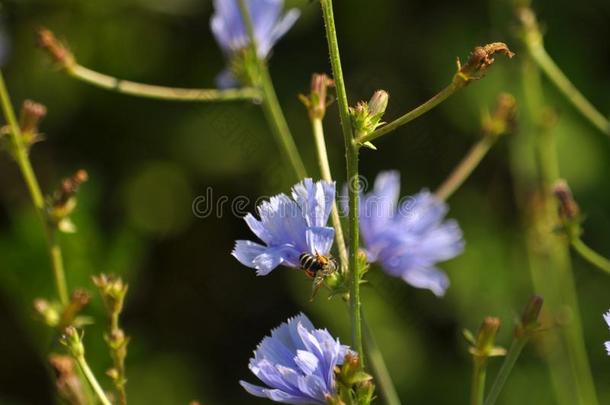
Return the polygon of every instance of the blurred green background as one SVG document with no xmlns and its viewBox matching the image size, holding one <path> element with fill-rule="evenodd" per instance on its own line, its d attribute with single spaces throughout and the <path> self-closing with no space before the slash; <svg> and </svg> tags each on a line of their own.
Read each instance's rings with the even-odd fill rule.
<svg viewBox="0 0 610 405">
<path fill-rule="evenodd" d="M 50 112 L 42 127 L 48 141 L 35 146 L 31 156 L 45 192 L 49 192 L 77 168 L 88 169 L 91 180 L 83 187 L 74 220 L 80 232 L 62 237 L 70 285 L 94 290 L 89 276 L 103 271 L 121 275 L 131 284 L 123 324 L 132 339 L 127 363 L 131 404 L 184 404 L 196 398 L 204 404 L 267 403 L 248 396 L 238 385 L 238 379 L 256 380 L 246 368 L 253 349 L 268 331 L 300 310 L 349 343 L 348 318 L 342 303 L 321 297 L 313 304 L 308 303 L 310 282 L 298 272 L 281 269 L 262 279 L 229 256 L 234 240 L 251 236 L 244 222 L 228 211 L 203 219 L 193 216 L 191 202 L 211 188 L 214 202 L 225 196 L 255 198 L 284 191 L 293 183 L 257 105 L 245 103 L 216 104 L 176 103 L 138 99 L 93 88 L 62 75 L 35 46 L 34 31 L 44 25 L 65 39 L 81 64 L 118 77 L 157 84 L 188 87 L 211 87 L 224 62 L 208 28 L 211 0 L 2 0 L 3 27 L 12 46 L 4 68 L 15 105 L 27 97 L 46 104 Z M 468 402 L 471 366 L 461 329 L 476 329 L 484 315 L 497 315 L 505 321 L 499 341 L 508 346 L 514 318 L 532 291 L 509 167 L 509 145 L 515 138 L 502 140 L 451 202 L 450 216 L 459 220 L 468 243 L 465 254 L 441 266 L 448 271 L 453 285 L 443 300 L 373 270 L 364 293 L 364 312 L 375 332 L 404 404 L 460 404 Z M 351 104 L 368 97 L 378 88 L 388 89 L 392 97 L 386 118 L 395 117 L 425 100 L 451 81 L 457 55 L 465 59 L 473 46 L 494 41 L 506 41 L 520 54 L 510 3 L 501 1 L 336 0 L 336 16 Z M 45 367 L 45 353 L 57 346 L 45 327 L 34 319 L 31 303 L 37 297 L 53 298 L 54 291 L 42 233 L 15 165 L 4 155 L 0 160 L 0 404 L 53 404 L 53 384 Z M 499 91 L 512 91 L 520 101 L 519 56 L 510 62 L 499 60 L 484 80 L 471 85 L 434 111 L 376 144 L 380 151 L 362 151 L 362 173 L 372 180 L 380 170 L 400 169 L 405 194 L 438 186 L 479 135 L 481 109 L 491 107 Z M 598 0 L 578 2 L 542 0 L 534 4 L 545 27 L 547 49 L 603 114 L 610 112 L 610 1 Z M 610 143 L 579 116 L 545 80 L 546 100 L 559 114 L 557 130 L 562 174 L 570 183 L 587 216 L 585 241 L 610 256 Z M 310 73 L 330 71 L 318 3 L 294 0 L 287 5 L 301 8 L 303 17 L 275 49 L 270 66 L 280 98 L 310 173 L 318 173 L 307 115 L 296 94 L 308 91 Z M 600 315 L 610 307 L 610 279 L 576 258 L 575 271 L 590 358 L 602 404 L 610 402 L 610 362 L 601 345 L 610 335 Z M 554 404 L 547 371 L 534 344 L 527 349 L 501 398 L 500 404 Z M 106 388 L 111 386 L 103 373 L 110 365 L 102 335 L 104 322 L 101 302 L 96 295 L 87 312 L 99 321 L 85 332 L 88 357 Z M 343 183 L 343 152 L 336 107 L 327 116 L 327 141 L 336 178 Z M 492 361 L 490 374 L 494 375 L 501 361 Z"/>
</svg>

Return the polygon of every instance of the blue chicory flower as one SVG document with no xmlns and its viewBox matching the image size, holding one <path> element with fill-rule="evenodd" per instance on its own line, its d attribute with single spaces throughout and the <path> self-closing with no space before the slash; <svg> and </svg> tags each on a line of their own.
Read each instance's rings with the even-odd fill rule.
<svg viewBox="0 0 610 405">
<path fill-rule="evenodd" d="M 292 9 L 282 15 L 285 0 L 245 0 L 251 17 L 257 46 L 257 56 L 261 59 L 266 59 L 277 41 L 291 28 L 299 17 L 300 13 L 297 9 Z M 214 6 L 215 12 L 211 19 L 211 29 L 219 45 L 227 57 L 231 58 L 249 45 L 249 40 L 239 7 L 238 0 L 214 0 Z M 220 87 L 235 86 L 235 80 L 232 76 L 230 71 L 226 70 L 218 77 Z"/>
<path fill-rule="evenodd" d="M 342 345 L 338 339 L 333 338 L 326 329 L 316 329 L 305 315 L 299 314 L 272 331 L 271 335 L 264 338 L 254 353 L 254 357 L 250 359 L 249 368 L 267 387 L 262 387 L 243 381 L 239 381 L 243 388 L 252 395 L 270 399 L 274 401 L 291 404 L 326 404 L 326 397 L 336 395 L 335 366 L 342 364 L 346 355 L 350 352 L 349 347 Z"/>
<path fill-rule="evenodd" d="M 308 178 L 292 187 L 292 199 L 284 194 L 276 195 L 258 206 L 260 221 L 251 214 L 246 215 L 244 219 L 254 233 L 265 245 L 246 240 L 238 240 L 232 253 L 234 257 L 246 266 L 256 269 L 258 275 L 266 275 L 280 265 L 296 268 L 300 268 L 299 257 L 302 253 L 329 255 L 335 234 L 334 228 L 326 226 L 335 197 L 335 183 L 323 181 L 314 182 Z"/>
<path fill-rule="evenodd" d="M 462 233 L 456 221 L 451 220 L 443 221 L 449 207 L 425 189 L 414 196 L 399 201 L 400 183 L 400 176 L 398 172 L 391 171 L 378 174 L 373 191 L 363 196 L 360 207 L 360 226 L 363 243 L 370 262 L 378 262 L 388 274 L 399 277 L 414 287 L 428 289 L 438 296 L 443 296 L 450 283 L 447 275 L 436 267 L 436 263 L 454 258 L 462 252 L 464 248 Z"/>
<path fill-rule="evenodd" d="M 610 311 L 609 311 L 604 314 L 604 319 L 608 325 L 608 328 L 610 328 Z M 610 356 L 610 341 L 607 342 L 603 345 L 606 346 L 606 351 L 608 352 L 608 356 Z"/>
</svg>

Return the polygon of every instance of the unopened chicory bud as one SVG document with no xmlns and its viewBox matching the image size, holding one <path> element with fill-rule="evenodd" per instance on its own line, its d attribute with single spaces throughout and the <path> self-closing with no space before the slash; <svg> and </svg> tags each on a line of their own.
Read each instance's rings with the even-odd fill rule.
<svg viewBox="0 0 610 405">
<path fill-rule="evenodd" d="M 520 321 L 515 330 L 515 336 L 519 338 L 527 337 L 531 337 L 531 335 L 540 329 L 539 317 L 541 312 L 544 300 L 539 296 L 533 296 L 524 309 Z"/>
<path fill-rule="evenodd" d="M 381 120 L 387 108 L 389 100 L 389 94 L 383 90 L 378 90 L 372 96 L 368 103 L 363 101 L 359 102 L 355 107 L 351 107 L 350 110 L 352 120 L 352 124 L 356 133 L 361 135 L 370 133 L 376 130 L 382 124 Z"/>
<path fill-rule="evenodd" d="M 326 74 L 316 73 L 312 75 L 310 94 L 308 95 L 300 95 L 299 97 L 306 107 L 309 113 L 310 119 L 323 119 L 326 113 L 326 109 L 328 102 L 328 87 L 334 86 L 334 81 Z"/>
</svg>

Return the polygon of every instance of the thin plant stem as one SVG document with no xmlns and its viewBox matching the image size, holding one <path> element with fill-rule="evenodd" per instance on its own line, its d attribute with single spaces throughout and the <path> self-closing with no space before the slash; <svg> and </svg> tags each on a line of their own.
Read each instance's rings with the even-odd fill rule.
<svg viewBox="0 0 610 405">
<path fill-rule="evenodd" d="M 114 345 L 109 343 L 110 352 L 114 365 L 114 369 L 118 376 L 112 380 L 114 380 L 116 390 L 118 394 L 119 405 L 127 405 L 126 378 L 125 362 L 126 350 L 126 342 L 124 342 L 119 345 Z M 112 337 L 118 335 L 124 336 L 122 330 L 119 326 L 119 312 L 111 313 L 110 318 L 110 333 L 108 339 L 112 339 Z"/>
<path fill-rule="evenodd" d="M 272 129 L 278 143 L 285 153 L 294 171 L 296 176 L 299 180 L 305 178 L 307 174 L 304 164 L 295 143 L 278 100 L 267 65 L 264 60 L 256 56 L 257 70 L 259 83 L 262 94 L 262 107 L 267 120 Z M 253 25 L 250 14 L 246 5 L 245 0 L 239 0 L 239 4 L 241 12 L 249 38 L 252 51 L 257 56 L 257 44 Z"/>
<path fill-rule="evenodd" d="M 594 266 L 607 273 L 610 274 L 610 260 L 604 257 L 595 251 L 587 245 L 579 238 L 575 238 L 571 243 L 574 250 L 585 260 Z"/>
<path fill-rule="evenodd" d="M 473 372 L 471 386 L 471 405 L 482 405 L 484 398 L 486 376 L 486 372 L 487 358 L 479 358 L 475 356 L 473 360 Z"/>
<path fill-rule="evenodd" d="M 366 322 L 363 319 L 363 324 L 364 338 L 367 350 L 367 358 L 375 376 L 375 382 L 379 388 L 383 397 L 385 400 L 386 405 L 401 405 L 401 402 L 382 355 L 381 351 L 373 334 Z"/>
<path fill-rule="evenodd" d="M 559 165 L 555 138 L 552 128 L 553 117 L 545 107 L 539 68 L 526 57 L 523 64 L 523 83 L 526 105 L 526 110 L 529 115 L 532 145 L 535 153 L 536 169 L 532 180 L 537 188 L 537 201 L 532 201 L 530 208 L 532 221 L 528 230 L 528 248 L 533 281 L 537 292 L 547 299 L 550 316 L 559 318 L 569 310 L 570 320 L 553 332 L 553 338 L 547 337 L 548 343 L 557 346 L 549 349 L 549 367 L 559 402 L 567 404 L 595 405 L 598 403 L 584 340 L 580 313 L 568 247 L 563 238 L 552 232 L 559 220 L 555 201 L 552 191 L 553 184 L 559 179 Z"/>
<path fill-rule="evenodd" d="M 494 405 L 498 398 L 511 372 L 528 340 L 526 337 L 515 337 L 510 347 L 502 365 L 494 381 L 484 402 L 484 405 Z"/>
<path fill-rule="evenodd" d="M 495 136 L 486 135 L 475 144 L 446 180 L 441 184 L 435 193 L 438 198 L 442 200 L 447 200 L 464 183 L 477 167 L 497 140 Z"/>
<path fill-rule="evenodd" d="M 261 97 L 260 90 L 249 87 L 223 90 L 199 88 L 177 88 L 146 84 L 117 78 L 98 72 L 77 64 L 66 66 L 65 70 L 68 75 L 72 77 L 97 87 L 123 94 L 145 98 L 173 101 L 196 102 L 216 102 L 242 100 L 247 100 L 260 101 Z"/>
<path fill-rule="evenodd" d="M 85 377 L 94 391 L 102 405 L 112 405 L 112 404 L 106 395 L 89 366 L 86 360 L 84 355 L 79 355 L 75 357 L 77 362 Z"/>
<path fill-rule="evenodd" d="M 69 300 L 68 293 L 68 289 L 64 270 L 62 254 L 57 238 L 57 230 L 51 226 L 47 218 L 44 197 L 31 164 L 27 148 L 23 140 L 21 130 L 14 111 L 11 102 L 2 73 L 0 71 L 0 100 L 2 109 L 11 131 L 10 139 L 13 156 L 21 172 L 33 203 L 39 218 L 44 228 L 48 251 L 54 276 L 58 297 L 62 305 L 67 305 Z"/>
<path fill-rule="evenodd" d="M 539 35 L 526 35 L 526 41 L 527 49 L 532 59 L 536 63 L 549 79 L 574 107 L 588 120 L 603 133 L 610 136 L 610 121 L 594 107 L 592 103 L 579 91 L 558 66 L 546 50 L 543 43 L 541 34 L 538 32 Z"/>
<path fill-rule="evenodd" d="M 364 366 L 364 354 L 362 338 L 362 322 L 360 288 L 360 270 L 358 264 L 359 240 L 359 223 L 358 219 L 360 184 L 358 165 L 359 149 L 358 143 L 355 142 L 349 110 L 349 106 L 342 69 L 333 10 L 332 0 L 320 0 L 327 38 L 330 59 L 337 96 L 342 129 L 345 145 L 349 200 L 349 215 L 348 219 L 349 239 L 349 270 L 351 278 L 350 285 L 350 313 L 351 317 L 353 346 L 358 353 L 360 361 Z"/>
<path fill-rule="evenodd" d="M 323 124 L 322 119 L 316 118 L 312 118 L 311 121 L 313 133 L 317 151 L 321 175 L 323 180 L 330 182 L 333 180 L 332 179 L 325 140 Z M 335 231 L 335 235 L 341 262 L 344 269 L 347 268 L 348 260 L 348 255 L 340 217 L 336 201 L 332 204 L 331 218 Z"/>
<path fill-rule="evenodd" d="M 359 144 L 363 144 L 377 139 L 391 132 L 425 114 L 446 100 L 465 85 L 465 81 L 453 80 L 451 84 L 446 87 L 426 102 L 393 121 L 368 134 L 364 134 L 356 138 L 356 142 Z"/>
</svg>

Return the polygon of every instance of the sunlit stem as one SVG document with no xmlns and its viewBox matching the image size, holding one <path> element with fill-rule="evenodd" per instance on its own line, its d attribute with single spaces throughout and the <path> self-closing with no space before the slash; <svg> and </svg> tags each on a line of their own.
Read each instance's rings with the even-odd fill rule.
<svg viewBox="0 0 610 405">
<path fill-rule="evenodd" d="M 98 72 L 77 64 L 66 67 L 65 71 L 71 76 L 82 81 L 104 89 L 138 97 L 172 101 L 197 102 L 219 102 L 224 101 L 247 100 L 260 101 L 261 97 L 260 91 L 254 88 L 250 88 L 228 89 L 224 90 L 199 88 L 177 88 L 153 85 L 124 80 L 117 78 Z"/>
<path fill-rule="evenodd" d="M 360 286 L 360 270 L 358 265 L 359 239 L 359 222 L 358 218 L 360 185 L 358 165 L 359 147 L 355 141 L 349 111 L 349 106 L 342 68 L 332 4 L 332 0 L 320 0 L 325 26 L 331 65 L 336 89 L 341 123 L 345 146 L 349 199 L 349 216 L 348 220 L 349 238 L 349 250 L 350 294 L 350 309 L 352 328 L 352 336 L 353 346 L 359 354 L 360 361 L 364 363 L 364 353 L 362 339 L 362 324 Z"/>
<path fill-rule="evenodd" d="M 401 405 L 401 402 L 391 377 L 384 360 L 380 349 L 372 332 L 365 321 L 363 319 L 363 324 L 364 338 L 367 350 L 367 358 L 374 375 L 376 384 L 379 388 L 384 399 L 386 405 Z"/>
<path fill-rule="evenodd" d="M 440 92 L 424 103 L 395 120 L 381 127 L 375 131 L 356 138 L 356 142 L 359 144 L 372 141 L 385 135 L 414 120 L 428 112 L 446 100 L 467 83 L 461 80 L 453 80 L 451 84 L 446 87 Z"/>
<path fill-rule="evenodd" d="M 486 135 L 477 143 L 471 149 L 450 175 L 439 187 L 435 193 L 438 198 L 442 200 L 446 200 L 455 193 L 470 176 L 478 166 L 483 159 L 497 140 L 497 136 Z"/>
<path fill-rule="evenodd" d="M 540 68 L 550 80 L 576 109 L 597 128 L 605 134 L 610 136 L 610 120 L 597 110 L 593 105 L 574 85 L 557 65 L 545 49 L 541 33 L 537 23 L 535 15 L 532 10 L 528 8 L 521 9 L 521 19 L 526 31 L 524 39 L 527 49 L 532 59 Z"/>
<path fill-rule="evenodd" d="M 323 180 L 330 182 L 333 181 L 332 178 L 326 146 L 322 119 L 311 117 L 312 130 L 316 146 L 321 175 Z M 338 248 L 340 260 L 344 269 L 347 268 L 348 262 L 348 257 L 342 226 L 336 201 L 333 203 L 331 214 L 331 218 L 335 232 L 336 240 Z"/>
<path fill-rule="evenodd" d="M 607 273 L 610 274 L 610 260 L 609 260 L 598 253 L 587 245 L 579 238 L 575 238 L 571 243 L 574 250 L 585 260 L 594 266 Z"/>
<path fill-rule="evenodd" d="M 485 400 L 484 405 L 494 405 L 498 398 L 511 372 L 528 340 L 528 337 L 524 336 L 520 337 L 515 337 L 500 369 L 495 379 L 487 397 Z"/>
<path fill-rule="evenodd" d="M 62 253 L 57 240 L 57 230 L 50 223 L 47 218 L 44 197 L 33 169 L 29 157 L 27 147 L 24 143 L 19 124 L 15 115 L 2 73 L 0 71 L 0 101 L 2 105 L 2 110 L 10 128 L 10 134 L 11 150 L 14 158 L 21 172 L 33 203 L 40 220 L 44 228 L 51 265 L 54 275 L 57 292 L 60 302 L 65 306 L 68 302 L 68 291 L 63 264 Z"/>
<path fill-rule="evenodd" d="M 307 177 L 306 170 L 289 128 L 278 100 L 270 75 L 267 65 L 257 54 L 257 44 L 252 21 L 245 0 L 239 0 L 239 5 L 249 38 L 251 48 L 256 58 L 258 78 L 262 94 L 262 104 L 263 110 L 275 136 L 277 141 L 286 155 L 294 171 L 296 176 L 299 180 Z"/>
</svg>

